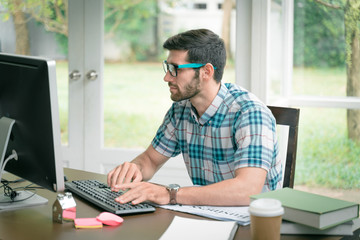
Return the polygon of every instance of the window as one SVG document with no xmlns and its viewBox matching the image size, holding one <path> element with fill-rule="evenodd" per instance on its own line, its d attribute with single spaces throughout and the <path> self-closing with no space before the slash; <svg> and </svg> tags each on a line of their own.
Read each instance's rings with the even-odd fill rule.
<svg viewBox="0 0 360 240">
<path fill-rule="evenodd" d="M 315 2 L 300 0 L 294 1 L 294 56 L 293 60 L 294 64 L 293 87 L 292 90 L 294 95 L 327 96 L 346 96 L 346 71 L 345 67 L 346 53 L 344 18 L 344 11 L 328 7 Z"/>
<path fill-rule="evenodd" d="M 111 11 L 117 7 L 105 1 L 105 16 L 109 16 L 105 20 L 105 42 L 104 47 L 105 51 L 104 80 L 104 147 L 109 148 L 117 148 L 134 149 L 145 148 L 149 145 L 172 102 L 169 93 L 167 85 L 163 80 L 164 74 L 160 59 L 165 60 L 168 54 L 162 47 L 162 43 L 169 37 L 180 32 L 197 28 L 209 28 L 221 36 L 222 10 L 211 11 L 207 7 L 211 4 L 203 3 L 187 4 L 179 2 L 175 5 L 159 4 L 161 10 L 157 13 L 157 1 L 147 1 L 140 4 L 135 4 L 130 8 L 123 10 L 128 14 L 121 14 L 117 11 Z M 223 78 L 224 82 L 235 82 L 235 72 L 233 62 L 229 61 Z M 120 24 L 116 30 L 110 34 L 111 26 L 126 21 L 127 27 Z M 232 32 L 235 37 L 235 13 L 232 17 Z M 234 44 L 231 51 L 235 52 Z M 109 12 L 115 13 L 110 17 Z M 215 1 L 212 6 L 216 7 Z M 183 18 L 186 13 L 186 19 Z"/>
<path fill-rule="evenodd" d="M 195 3 L 194 5 L 194 9 L 207 9 L 207 4 L 205 3 Z"/>
<path fill-rule="evenodd" d="M 359 159 L 356 155 L 360 150 L 360 146 L 357 142 L 360 137 L 360 129 L 356 127 L 360 124 L 360 119 L 353 116 L 359 116 L 360 98 L 354 98 L 355 87 L 349 83 L 346 67 L 350 63 L 347 62 L 346 31 L 347 26 L 344 22 L 346 11 L 351 8 L 351 4 L 345 8 L 339 8 L 343 3 L 339 1 L 333 1 L 325 5 L 320 2 L 301 0 L 294 0 L 294 24 L 293 71 L 290 92 L 290 104 L 301 108 L 299 135 L 299 143 L 296 181 L 301 184 L 319 185 L 336 188 L 358 188 L 359 184 L 354 180 L 360 176 L 353 166 L 359 164 Z"/>
</svg>

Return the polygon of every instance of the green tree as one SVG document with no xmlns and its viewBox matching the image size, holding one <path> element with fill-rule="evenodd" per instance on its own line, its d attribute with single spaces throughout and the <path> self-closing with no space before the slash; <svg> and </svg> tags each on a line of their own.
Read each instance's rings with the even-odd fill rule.
<svg viewBox="0 0 360 240">
<path fill-rule="evenodd" d="M 296 0 L 294 8 L 294 66 L 317 67 L 345 67 L 345 61 L 346 57 L 345 48 L 345 37 L 344 12 L 322 6 L 313 1 L 305 0 Z"/>
<path fill-rule="evenodd" d="M 14 24 L 16 36 L 16 53 L 21 54 L 28 55 L 30 52 L 29 35 L 27 26 L 27 22 L 32 19 L 34 19 L 39 22 L 43 24 L 46 30 L 67 36 L 68 32 L 67 15 L 67 0 L 46 0 L 42 1 L 34 0 L 0 0 L 0 4 L 7 10 L 4 14 L 4 20 L 8 20 L 12 16 Z"/>
<path fill-rule="evenodd" d="M 105 0 L 105 38 L 112 38 L 119 44 L 126 42 L 130 44 L 131 52 L 130 60 L 143 60 L 150 56 L 157 57 L 157 19 L 158 11 L 157 0 Z"/>
<path fill-rule="evenodd" d="M 105 38 L 115 38 L 118 42 L 125 41 L 129 42 L 134 54 L 137 53 L 139 54 L 133 58 L 143 58 L 147 49 L 152 49 L 151 53 L 156 54 L 156 49 L 147 36 L 150 34 L 156 39 L 156 21 L 149 21 L 157 15 L 157 0 L 105 0 Z M 28 55 L 30 51 L 28 28 L 26 23 L 30 20 L 33 19 L 42 24 L 47 31 L 56 33 L 58 40 L 63 47 L 67 49 L 68 25 L 68 0 L 45 0 L 41 1 L 35 0 L 0 0 L 0 4 L 8 11 L 4 15 L 4 20 L 9 20 L 11 15 L 14 21 L 16 36 L 16 53 Z"/>
<path fill-rule="evenodd" d="M 360 97 L 360 1 L 356 0 L 340 0 L 336 1 L 314 0 L 319 4 L 332 9 L 336 9 L 344 13 L 345 36 L 346 44 L 346 57 L 347 79 L 347 96 L 353 96 Z M 354 140 L 360 142 L 360 110 L 348 109 L 347 112 L 347 116 L 348 134 L 349 138 Z"/>
<path fill-rule="evenodd" d="M 309 67 L 333 67 L 346 66 L 347 72 L 347 96 L 351 96 L 360 97 L 360 0 L 297 0 L 295 6 L 294 31 L 294 65 L 297 66 L 303 65 Z M 347 127 L 348 137 L 353 140 L 360 142 L 360 110 L 347 109 Z"/>
</svg>

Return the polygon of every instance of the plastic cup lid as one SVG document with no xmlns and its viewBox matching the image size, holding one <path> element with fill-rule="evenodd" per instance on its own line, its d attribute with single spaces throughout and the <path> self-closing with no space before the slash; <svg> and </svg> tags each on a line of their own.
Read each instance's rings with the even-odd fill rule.
<svg viewBox="0 0 360 240">
<path fill-rule="evenodd" d="M 276 199 L 266 198 L 261 198 L 263 199 L 258 199 L 251 202 L 249 208 L 249 213 L 254 216 L 271 217 L 279 216 L 284 214 L 284 210 L 280 201 Z"/>
</svg>

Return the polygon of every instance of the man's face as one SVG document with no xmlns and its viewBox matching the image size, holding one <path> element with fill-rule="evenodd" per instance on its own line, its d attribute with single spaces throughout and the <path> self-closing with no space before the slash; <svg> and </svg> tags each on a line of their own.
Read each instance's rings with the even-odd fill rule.
<svg viewBox="0 0 360 240">
<path fill-rule="evenodd" d="M 195 76 L 197 75 L 195 70 L 191 68 L 185 68 L 181 69 L 177 69 L 177 77 L 172 77 L 168 70 L 164 77 L 164 81 L 168 83 L 170 89 L 171 97 L 172 101 L 179 101 L 187 99 L 190 99 L 195 96 L 200 92 L 200 81 L 199 76 Z M 187 51 L 179 50 L 171 50 L 167 59 L 168 64 L 180 65 L 190 63 L 186 61 Z"/>
</svg>

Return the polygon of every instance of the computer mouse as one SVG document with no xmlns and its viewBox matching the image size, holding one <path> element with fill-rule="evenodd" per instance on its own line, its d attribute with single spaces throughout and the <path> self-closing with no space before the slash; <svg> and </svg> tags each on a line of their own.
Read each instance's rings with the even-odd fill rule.
<svg viewBox="0 0 360 240">
<path fill-rule="evenodd" d="M 119 217 L 119 216 L 112 213 L 107 212 L 103 212 L 96 217 L 97 220 L 102 222 L 103 224 L 111 226 L 115 226 L 119 225 L 124 221 L 123 218 Z"/>
</svg>

